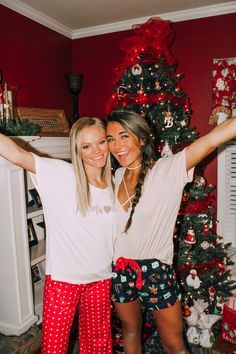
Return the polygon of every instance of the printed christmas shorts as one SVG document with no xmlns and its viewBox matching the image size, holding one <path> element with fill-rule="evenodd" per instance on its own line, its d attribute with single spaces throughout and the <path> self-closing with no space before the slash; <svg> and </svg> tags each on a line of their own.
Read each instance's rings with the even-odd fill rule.
<svg viewBox="0 0 236 354">
<path fill-rule="evenodd" d="M 113 263 L 112 286 L 112 301 L 122 303 L 131 302 L 139 298 L 147 309 L 154 310 L 158 310 L 170 307 L 180 300 L 181 296 L 178 284 L 177 284 L 175 271 L 171 265 L 167 265 L 156 259 L 140 260 L 134 260 L 121 257 Z"/>
</svg>

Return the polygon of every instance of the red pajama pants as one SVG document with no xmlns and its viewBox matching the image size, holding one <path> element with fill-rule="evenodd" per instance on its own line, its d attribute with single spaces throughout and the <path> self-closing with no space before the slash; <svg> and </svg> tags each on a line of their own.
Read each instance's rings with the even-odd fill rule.
<svg viewBox="0 0 236 354">
<path fill-rule="evenodd" d="M 73 284 L 57 281 L 53 281 L 50 276 L 45 276 L 45 283 L 44 296 L 43 319 L 42 342 L 42 349 L 41 354 L 66 354 L 67 350 L 70 332 L 77 307 L 79 311 L 78 325 L 79 339 L 79 354 L 112 354 L 112 346 L 110 320 L 111 309 L 110 294 L 110 287 L 111 283 L 110 279 L 100 281 L 86 284 Z"/>
</svg>

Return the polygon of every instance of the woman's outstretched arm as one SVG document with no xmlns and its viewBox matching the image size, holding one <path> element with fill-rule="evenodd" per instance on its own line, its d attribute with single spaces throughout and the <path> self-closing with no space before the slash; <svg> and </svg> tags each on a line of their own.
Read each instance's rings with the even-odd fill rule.
<svg viewBox="0 0 236 354">
<path fill-rule="evenodd" d="M 35 173 L 35 163 L 33 155 L 29 152 L 25 150 L 18 145 L 10 138 L 2 134 L 0 134 L 0 155 L 11 162 L 23 168 L 28 171 Z"/>
<path fill-rule="evenodd" d="M 214 128 L 211 132 L 200 138 L 187 147 L 186 154 L 186 169 L 189 170 L 196 165 L 212 152 L 218 147 L 224 143 L 236 137 L 236 116 L 225 121 Z"/>
</svg>

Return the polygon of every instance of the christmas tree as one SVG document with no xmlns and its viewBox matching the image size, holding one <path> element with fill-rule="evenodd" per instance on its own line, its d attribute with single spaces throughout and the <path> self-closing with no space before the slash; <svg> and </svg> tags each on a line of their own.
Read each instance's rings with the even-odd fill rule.
<svg viewBox="0 0 236 354">
<path fill-rule="evenodd" d="M 189 126 L 189 121 L 191 112 L 190 109 L 189 99 L 180 87 L 180 80 L 184 75 L 180 73 L 175 75 L 176 63 L 169 50 L 169 48 L 173 40 L 174 34 L 169 22 L 151 18 L 148 22 L 142 25 L 137 25 L 135 30 L 136 34 L 130 38 L 124 40 L 121 44 L 121 48 L 127 52 L 124 63 L 115 69 L 116 77 L 115 91 L 107 104 L 107 110 L 110 111 L 117 109 L 121 109 L 134 111 L 140 114 L 149 124 L 152 134 L 154 150 L 154 157 L 167 156 L 172 153 L 171 147 L 175 149 L 174 151 L 180 150 L 188 143 L 193 141 L 199 136 L 195 129 Z"/>
<path fill-rule="evenodd" d="M 206 181 L 203 176 L 196 174 L 193 182 L 186 187 L 183 195 L 181 208 L 178 216 L 174 238 L 175 238 L 175 264 L 182 295 L 183 308 L 183 312 L 188 326 L 187 331 L 187 338 L 189 343 L 208 348 L 212 346 L 216 335 L 219 334 L 220 327 L 215 326 L 215 332 L 213 324 L 220 320 L 224 304 L 224 300 L 228 298 L 235 286 L 235 282 L 231 280 L 229 268 L 233 263 L 227 255 L 227 251 L 231 244 L 223 244 L 221 237 L 216 234 L 216 220 L 214 204 L 214 198 L 210 195 L 215 186 L 211 185 L 207 186 Z"/>
<path fill-rule="evenodd" d="M 126 52 L 123 64 L 115 68 L 116 79 L 114 92 L 107 104 L 107 111 L 118 110 L 126 110 L 138 112 L 149 124 L 153 141 L 153 155 L 154 159 L 168 156 L 179 151 L 199 137 L 195 129 L 189 125 L 191 114 L 189 99 L 181 88 L 180 83 L 183 74 L 176 72 L 177 65 L 170 51 L 174 36 L 174 32 L 169 21 L 164 21 L 158 18 L 152 18 L 144 24 L 135 26 L 133 35 L 122 42 L 120 48 Z M 208 347 L 212 345 L 214 334 L 212 330 L 213 324 L 220 319 L 223 301 L 231 294 L 234 284 L 230 279 L 230 271 L 226 269 L 232 263 L 227 255 L 227 250 L 230 245 L 224 245 L 216 233 L 216 226 L 214 200 L 210 192 L 215 188 L 211 185 L 207 186 L 204 177 L 200 175 L 196 175 L 192 184 L 188 184 L 183 194 L 183 200 L 179 214 L 174 235 L 175 247 L 175 255 L 174 260 L 183 298 L 183 311 L 186 321 L 186 339 L 189 343 Z M 164 353 L 159 340 L 158 333 L 155 328 L 154 322 L 149 313 L 144 311 L 144 329 L 143 336 L 145 353 Z M 122 352 L 122 342 L 119 322 L 114 315 L 113 328 L 115 339 L 115 353 Z"/>
</svg>

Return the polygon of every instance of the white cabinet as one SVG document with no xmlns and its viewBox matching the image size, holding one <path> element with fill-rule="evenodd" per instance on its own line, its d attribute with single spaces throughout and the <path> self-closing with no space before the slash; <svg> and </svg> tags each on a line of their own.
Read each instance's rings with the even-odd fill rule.
<svg viewBox="0 0 236 354">
<path fill-rule="evenodd" d="M 44 230 L 38 226 L 38 222 L 42 222 L 43 218 L 43 211 L 40 207 L 30 211 L 27 209 L 28 197 L 28 189 L 32 187 L 30 179 L 27 173 L 22 169 L 10 163 L 6 160 L 0 157 L 0 332 L 7 335 L 19 335 L 26 331 L 35 323 L 41 321 L 42 307 L 43 279 L 32 284 L 32 270 L 36 265 L 43 274 L 45 255 L 45 247 Z M 69 137 L 17 137 L 13 138 L 24 147 L 34 152 L 52 157 L 66 159 L 70 159 L 69 144 Z M 28 220 L 32 220 L 39 243 L 29 248 L 28 225 Z"/>
</svg>

